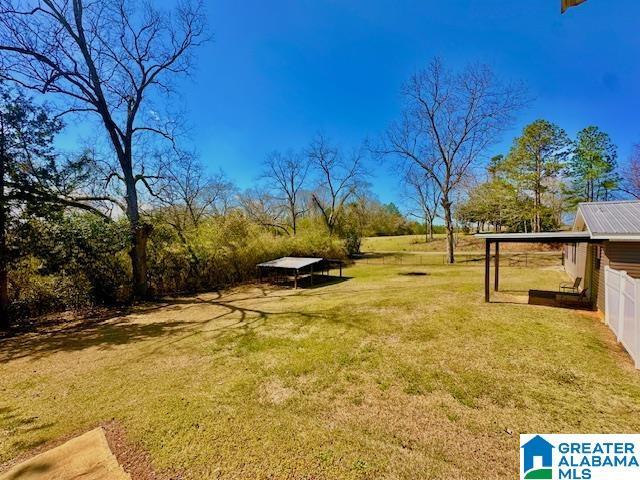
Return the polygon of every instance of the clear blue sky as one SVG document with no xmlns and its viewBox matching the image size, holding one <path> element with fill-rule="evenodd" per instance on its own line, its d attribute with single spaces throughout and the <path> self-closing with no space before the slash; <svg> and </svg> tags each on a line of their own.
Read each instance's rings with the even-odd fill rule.
<svg viewBox="0 0 640 480">
<path fill-rule="evenodd" d="M 377 137 L 400 112 L 399 89 L 407 77 L 437 54 L 454 67 L 477 61 L 490 63 L 502 78 L 526 81 L 535 102 L 519 114 L 517 123 L 494 153 L 505 152 L 522 126 L 540 117 L 558 123 L 572 136 L 580 129 L 593 123 L 608 132 L 619 147 L 620 162 L 626 161 L 633 143 L 640 142 L 640 3 L 636 0 L 591 0 L 561 16 L 559 10 L 560 0 L 380 0 L 358 1 L 334 0 L 207 0 L 206 5 L 213 40 L 197 53 L 197 71 L 181 87 L 190 125 L 192 140 L 210 170 L 222 169 L 244 189 L 252 182 L 266 153 L 275 149 L 302 148 L 319 129 L 347 148 L 358 145 L 366 136 Z M 385 166 L 377 167 L 372 189 L 384 202 L 396 200 L 396 179 Z"/>
</svg>

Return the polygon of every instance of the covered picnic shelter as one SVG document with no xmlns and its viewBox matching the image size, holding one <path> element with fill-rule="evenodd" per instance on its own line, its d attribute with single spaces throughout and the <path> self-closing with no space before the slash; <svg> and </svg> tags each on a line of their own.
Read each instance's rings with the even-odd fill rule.
<svg viewBox="0 0 640 480">
<path fill-rule="evenodd" d="M 257 265 L 259 279 L 261 282 L 265 274 L 274 273 L 277 275 L 289 276 L 293 276 L 294 288 L 297 288 L 299 278 L 302 276 L 310 278 L 310 282 L 313 286 L 313 275 L 324 271 L 328 272 L 331 267 L 336 267 L 340 269 L 340 277 L 342 277 L 342 271 L 343 263 L 341 260 L 310 257 L 282 257 L 274 260 L 261 263 Z"/>
<path fill-rule="evenodd" d="M 584 243 L 597 243 L 601 240 L 593 239 L 588 231 L 559 231 L 557 232 L 525 233 L 490 233 L 476 234 L 476 236 L 485 240 L 485 273 L 484 277 L 485 289 L 485 302 L 490 302 L 491 287 L 490 283 L 491 269 L 491 246 L 495 244 L 494 257 L 494 283 L 493 290 L 499 292 L 500 243 L 536 243 L 547 244 Z"/>
</svg>

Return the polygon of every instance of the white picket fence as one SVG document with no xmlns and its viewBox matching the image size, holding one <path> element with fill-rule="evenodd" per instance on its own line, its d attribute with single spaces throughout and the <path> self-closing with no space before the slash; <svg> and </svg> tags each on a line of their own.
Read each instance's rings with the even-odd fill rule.
<svg viewBox="0 0 640 480">
<path fill-rule="evenodd" d="M 635 362 L 636 368 L 640 368 L 640 279 L 635 279 L 629 276 L 626 272 L 613 269 L 605 265 L 605 321 L 631 356 Z"/>
</svg>

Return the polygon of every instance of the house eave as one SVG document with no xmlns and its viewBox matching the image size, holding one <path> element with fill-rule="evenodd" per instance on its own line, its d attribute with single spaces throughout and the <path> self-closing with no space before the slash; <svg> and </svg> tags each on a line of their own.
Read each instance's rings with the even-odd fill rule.
<svg viewBox="0 0 640 480">
<path fill-rule="evenodd" d="M 640 235 L 616 234 L 595 234 L 590 237 L 593 239 L 606 241 L 623 242 L 640 242 Z"/>
</svg>

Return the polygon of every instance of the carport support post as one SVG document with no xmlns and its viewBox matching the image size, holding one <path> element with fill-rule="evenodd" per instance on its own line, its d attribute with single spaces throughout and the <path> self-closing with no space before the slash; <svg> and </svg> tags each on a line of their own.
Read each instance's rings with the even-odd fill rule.
<svg viewBox="0 0 640 480">
<path fill-rule="evenodd" d="M 491 253 L 490 255 L 491 243 L 487 238 L 485 245 L 485 302 L 489 303 L 490 299 L 490 259 Z"/>
<path fill-rule="evenodd" d="M 494 291 L 498 291 L 499 289 L 499 267 L 500 251 L 499 247 L 500 243 L 496 241 L 495 246 L 495 255 L 494 259 L 495 265 L 494 289 Z"/>
<path fill-rule="evenodd" d="M 294 279 L 294 289 L 297 289 L 298 279 L 298 269 L 295 270 Z"/>
</svg>

